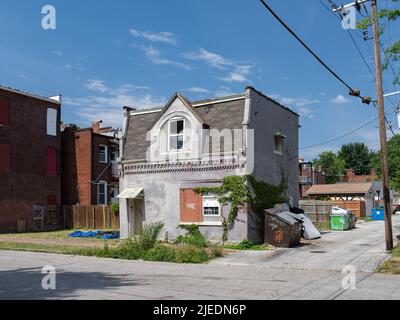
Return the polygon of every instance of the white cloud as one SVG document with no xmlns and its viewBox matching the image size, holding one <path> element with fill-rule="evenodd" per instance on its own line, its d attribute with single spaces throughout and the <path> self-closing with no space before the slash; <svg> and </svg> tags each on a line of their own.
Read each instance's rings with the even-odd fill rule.
<svg viewBox="0 0 400 320">
<path fill-rule="evenodd" d="M 332 103 L 337 104 L 345 104 L 350 102 L 351 101 L 342 95 L 340 93 L 339 95 L 335 97 L 335 98 L 331 100 Z"/>
<path fill-rule="evenodd" d="M 215 92 L 215 96 L 217 97 L 228 96 L 234 94 L 234 93 L 231 89 L 230 87 L 226 86 L 222 86 L 217 90 Z"/>
<path fill-rule="evenodd" d="M 65 54 L 63 52 L 58 50 L 54 50 L 53 53 L 54 54 L 59 56 L 63 56 Z"/>
<path fill-rule="evenodd" d="M 247 78 L 250 73 L 252 66 L 247 64 L 243 64 L 235 62 L 219 54 L 211 52 L 203 48 L 199 49 L 199 50 L 183 54 L 186 59 L 201 61 L 219 70 L 232 69 L 227 76 L 220 78 L 222 80 L 228 82 L 244 82 L 248 80 Z"/>
<path fill-rule="evenodd" d="M 302 107 L 298 109 L 299 114 L 304 117 L 309 118 L 311 119 L 315 117 L 314 112 L 315 111 L 309 108 L 303 107 Z"/>
<path fill-rule="evenodd" d="M 89 90 L 103 93 L 109 90 L 109 89 L 105 84 L 105 82 L 101 80 L 91 79 L 92 80 L 88 80 L 84 85 Z"/>
<path fill-rule="evenodd" d="M 145 38 L 147 40 L 154 42 L 160 42 L 170 44 L 175 44 L 177 43 L 176 38 L 174 34 L 170 32 L 157 32 L 147 31 L 143 32 L 136 29 L 131 29 L 129 32 L 132 36 L 137 37 Z"/>
<path fill-rule="evenodd" d="M 294 97 L 284 97 L 280 95 L 275 94 L 271 94 L 270 97 L 277 100 L 281 103 L 288 106 L 303 107 L 310 105 L 316 104 L 320 102 L 318 99 L 310 99 L 302 97 L 292 98 Z"/>
<path fill-rule="evenodd" d="M 197 60 L 203 61 L 211 66 L 219 69 L 223 69 L 228 66 L 232 66 L 232 62 L 224 57 L 218 54 L 210 52 L 205 49 L 202 48 L 198 50 L 193 52 L 183 54 L 186 59 Z"/>
<path fill-rule="evenodd" d="M 30 77 L 23 73 L 19 75 L 20 78 L 26 80 L 30 80 Z"/>
<path fill-rule="evenodd" d="M 248 80 L 247 77 L 250 73 L 251 66 L 249 65 L 245 65 L 241 66 L 236 66 L 233 72 L 230 73 L 228 77 L 223 78 L 224 81 L 231 82 L 244 82 Z"/>
<path fill-rule="evenodd" d="M 178 67 L 186 70 L 190 70 L 193 68 L 192 67 L 186 64 L 168 59 L 162 57 L 160 51 L 152 46 L 144 46 L 140 48 L 145 52 L 146 57 L 154 64 L 159 65 L 166 65 Z"/>
<path fill-rule="evenodd" d="M 155 98 L 149 94 L 145 94 L 142 90 L 148 90 L 148 87 L 125 84 L 115 87 L 111 87 L 101 80 L 89 80 L 83 85 L 89 90 L 98 93 L 97 95 L 89 95 L 81 97 L 65 97 L 62 104 L 73 107 L 77 107 L 75 113 L 81 123 L 88 125 L 94 120 L 94 118 L 103 120 L 106 123 L 115 127 L 122 127 L 122 110 L 123 106 L 129 106 L 139 109 L 143 109 L 165 105 L 165 99 L 161 98 Z"/>
<path fill-rule="evenodd" d="M 209 93 L 210 91 L 206 89 L 199 87 L 194 86 L 194 87 L 189 88 L 184 90 L 185 91 L 195 93 Z"/>
</svg>

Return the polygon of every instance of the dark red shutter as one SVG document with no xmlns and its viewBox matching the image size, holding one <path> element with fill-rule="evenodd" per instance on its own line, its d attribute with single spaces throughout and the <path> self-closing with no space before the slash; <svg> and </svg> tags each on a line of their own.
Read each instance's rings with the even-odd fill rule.
<svg viewBox="0 0 400 320">
<path fill-rule="evenodd" d="M 47 151 L 47 174 L 50 175 L 57 175 L 57 167 L 56 154 L 56 150 L 53 148 L 48 148 Z"/>
<path fill-rule="evenodd" d="M 9 112 L 9 102 L 7 99 L 0 97 L 0 125 L 9 125 L 9 117 L 10 119 Z"/>
<path fill-rule="evenodd" d="M 0 172 L 7 172 L 11 170 L 11 153 L 10 144 L 0 144 Z"/>
</svg>

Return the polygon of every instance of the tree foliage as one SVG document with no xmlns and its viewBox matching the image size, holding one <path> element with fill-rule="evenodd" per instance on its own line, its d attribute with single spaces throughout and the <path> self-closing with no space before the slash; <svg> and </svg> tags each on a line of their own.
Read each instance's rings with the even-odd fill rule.
<svg viewBox="0 0 400 320">
<path fill-rule="evenodd" d="M 314 166 L 320 167 L 325 174 L 326 178 L 326 182 L 329 184 L 333 184 L 338 182 L 340 177 L 344 174 L 345 168 L 345 161 L 333 152 L 329 151 L 325 151 L 320 154 L 317 159 L 313 160 Z"/>
<path fill-rule="evenodd" d="M 385 49 L 385 60 L 383 64 L 383 69 L 387 70 L 393 66 L 395 74 L 393 80 L 393 84 L 400 84 L 400 70 L 399 66 L 400 60 L 400 40 L 394 42 L 387 45 Z M 397 9 L 383 9 L 378 12 L 378 18 L 380 22 L 380 33 L 383 34 L 387 29 L 388 24 L 397 22 L 397 21 L 400 16 L 400 9 L 396 8 Z M 362 30 L 368 30 L 371 26 L 373 22 L 373 17 L 369 16 L 359 22 L 357 27 Z M 399 0 L 392 0 L 392 2 L 398 4 Z"/>
<path fill-rule="evenodd" d="M 388 160 L 390 183 L 390 187 L 397 191 L 400 191 L 400 135 L 395 135 L 397 136 L 391 138 L 388 142 Z M 371 162 L 371 166 L 376 169 L 379 175 L 381 175 L 381 153 L 378 151 L 373 154 Z"/>
<path fill-rule="evenodd" d="M 370 172 L 370 163 L 372 154 L 367 145 L 363 143 L 350 143 L 342 146 L 337 155 L 345 162 L 345 169 L 352 169 L 356 175 L 368 175 Z"/>
</svg>

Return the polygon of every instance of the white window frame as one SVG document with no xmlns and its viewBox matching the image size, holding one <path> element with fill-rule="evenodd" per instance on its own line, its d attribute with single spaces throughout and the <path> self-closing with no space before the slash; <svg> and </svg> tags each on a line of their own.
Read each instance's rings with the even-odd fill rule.
<svg viewBox="0 0 400 320">
<path fill-rule="evenodd" d="M 58 114 L 58 110 L 54 108 L 47 108 L 47 114 L 46 131 L 47 135 L 52 136 L 57 136 L 57 128 Z"/>
<path fill-rule="evenodd" d="M 97 204 L 100 205 L 107 205 L 108 203 L 108 186 L 106 181 L 99 181 L 97 184 Z M 100 203 L 100 186 L 104 186 L 104 203 Z"/>
<path fill-rule="evenodd" d="M 168 151 L 170 152 L 177 153 L 184 152 L 185 148 L 185 133 L 186 123 L 186 119 L 182 117 L 177 117 L 170 119 L 168 122 Z M 183 133 L 179 134 L 171 134 L 171 125 L 173 122 L 177 122 L 179 121 L 183 121 Z M 171 144 L 170 146 L 171 138 L 172 137 L 178 137 L 181 136 L 183 137 L 183 144 L 181 149 L 171 149 Z"/>
<path fill-rule="evenodd" d="M 204 217 L 220 217 L 221 215 L 221 206 L 215 195 L 208 195 L 204 196 L 203 194 L 202 201 L 202 211 Z M 206 199 L 211 199 L 215 200 L 216 204 L 217 203 L 219 204 L 216 206 L 212 206 L 213 208 L 218 207 L 218 215 L 205 214 L 205 210 L 206 206 L 204 204 Z"/>
<path fill-rule="evenodd" d="M 104 164 L 108 164 L 109 160 L 108 162 L 108 146 L 106 145 L 100 144 L 99 147 L 99 152 L 98 150 L 99 158 L 99 162 Z M 102 161 L 101 156 L 100 156 L 102 153 L 100 151 L 103 146 L 105 149 L 105 161 Z"/>
</svg>

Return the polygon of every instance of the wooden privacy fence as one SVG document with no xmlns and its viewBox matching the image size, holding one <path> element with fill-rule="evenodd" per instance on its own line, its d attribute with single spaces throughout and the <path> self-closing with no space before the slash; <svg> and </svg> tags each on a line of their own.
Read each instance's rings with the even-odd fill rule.
<svg viewBox="0 0 400 320">
<path fill-rule="evenodd" d="M 300 200 L 299 206 L 308 216 L 316 227 L 321 230 L 326 230 L 330 229 L 330 216 L 332 205 L 329 201 L 307 200 Z"/>
<path fill-rule="evenodd" d="M 102 230 L 115 229 L 119 229 L 119 216 L 112 213 L 111 206 L 92 205 L 94 206 L 64 206 L 62 211 L 64 218 L 64 227 L 68 229 L 97 229 Z"/>
<path fill-rule="evenodd" d="M 331 201 L 329 202 L 333 205 L 331 206 L 336 206 L 344 209 L 351 210 L 358 218 L 365 217 L 366 215 L 366 205 L 365 201 L 361 200 L 349 201 L 342 201 L 338 200 L 336 201 Z"/>
</svg>

